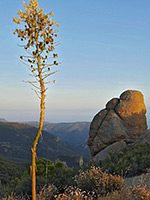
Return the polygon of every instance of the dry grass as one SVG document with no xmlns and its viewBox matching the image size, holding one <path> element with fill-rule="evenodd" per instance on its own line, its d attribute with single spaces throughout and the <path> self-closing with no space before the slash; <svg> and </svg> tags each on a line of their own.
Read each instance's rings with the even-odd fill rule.
<svg viewBox="0 0 150 200">
<path fill-rule="evenodd" d="M 49 185 L 46 189 L 46 186 L 43 187 L 37 196 L 37 200 L 47 200 L 52 199 L 53 195 L 54 188 L 53 185 Z"/>
<path fill-rule="evenodd" d="M 137 184 L 128 187 L 122 184 L 125 181 L 121 179 L 123 178 L 113 175 L 109 175 L 106 173 L 102 173 L 99 168 L 93 168 L 84 172 L 80 172 L 79 176 L 75 179 L 79 181 L 81 187 L 84 186 L 90 186 L 87 184 L 91 184 L 94 183 L 94 186 L 98 187 L 97 188 L 96 190 L 89 191 L 84 188 L 85 190 L 82 189 L 78 187 L 74 187 L 68 186 L 70 187 L 66 188 L 64 193 L 55 195 L 55 191 L 56 191 L 55 187 L 52 185 L 47 186 L 49 187 L 44 187 L 39 193 L 37 196 L 37 200 L 150 200 L 150 187 L 147 183 L 146 178 L 147 180 L 147 176 L 145 175 L 142 176 L 138 179 Z M 4 195 L 6 196 L 0 200 L 30 200 L 29 196 L 16 196 L 12 193 L 11 195 Z M 94 176 L 96 179 L 96 186 L 92 179 L 86 178 L 90 175 L 93 179 Z M 90 181 L 92 180 L 92 182 L 87 182 L 89 183 L 83 182 L 86 180 Z M 104 190 L 108 192 L 104 194 Z"/>
<path fill-rule="evenodd" d="M 90 190 L 91 194 L 93 191 L 97 197 L 100 196 L 105 196 L 110 193 L 117 190 L 118 191 L 120 191 L 124 186 L 124 179 L 118 175 L 113 174 L 113 175 L 106 172 L 102 172 L 101 168 L 100 167 L 96 167 L 92 166 L 89 170 L 84 171 L 80 171 L 79 175 L 75 177 L 75 181 L 78 187 L 80 188 L 88 193 Z"/>
<path fill-rule="evenodd" d="M 9 195 L 6 194 L 5 197 L 0 200 L 30 200 L 30 199 L 28 195 L 22 196 L 24 195 L 16 196 L 15 193 L 12 193 Z"/>
<path fill-rule="evenodd" d="M 53 193 L 51 189 L 53 187 L 49 186 L 46 190 L 46 188 L 43 188 L 37 196 L 37 200 L 53 200 L 51 199 L 60 200 L 150 200 L 150 190 L 146 190 L 145 187 L 141 187 L 139 184 L 139 186 L 135 186 L 131 189 L 127 188 L 124 188 L 120 191 L 115 191 L 111 193 L 104 197 L 97 197 L 95 198 L 91 193 L 91 196 L 85 195 L 85 192 L 81 190 L 78 188 L 76 188 L 76 190 L 71 192 L 70 194 L 65 194 L 65 193 L 53 196 Z M 16 196 L 12 193 L 11 195 L 6 196 L 1 200 L 28 200 L 31 199 L 27 196 Z"/>
</svg>

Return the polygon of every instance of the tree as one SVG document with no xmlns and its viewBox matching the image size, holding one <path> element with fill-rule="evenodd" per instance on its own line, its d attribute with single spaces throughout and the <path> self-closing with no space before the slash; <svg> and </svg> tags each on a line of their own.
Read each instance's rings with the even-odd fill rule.
<svg viewBox="0 0 150 200">
<path fill-rule="evenodd" d="M 50 64 L 49 61 L 49 53 L 53 52 L 58 44 L 57 42 L 54 42 L 54 38 L 57 37 L 57 30 L 52 28 L 54 25 L 59 26 L 58 23 L 52 20 L 53 14 L 52 12 L 45 14 L 43 13 L 43 9 L 39 9 L 38 0 L 30 0 L 28 7 L 23 0 L 23 5 L 25 12 L 21 10 L 16 14 L 20 15 L 18 19 L 14 17 L 12 20 L 18 24 L 24 23 L 23 29 L 15 29 L 14 34 L 17 34 L 21 40 L 23 44 L 18 46 L 23 47 L 28 54 L 27 56 L 20 56 L 21 61 L 26 65 L 27 65 L 31 73 L 30 75 L 36 79 L 33 81 L 27 81 L 27 83 L 31 84 L 36 94 L 40 100 L 40 121 L 38 131 L 33 143 L 32 152 L 32 199 L 35 200 L 36 198 L 36 162 L 35 164 L 36 156 L 36 148 L 39 138 L 42 133 L 43 123 L 44 119 L 45 101 L 45 93 L 47 89 L 46 84 L 51 82 L 55 83 L 55 80 L 51 81 L 46 81 L 47 78 L 57 72 L 57 70 L 51 71 L 52 66 L 57 66 L 59 63 L 55 59 L 58 55 L 54 53 L 52 57 L 54 62 Z"/>
</svg>

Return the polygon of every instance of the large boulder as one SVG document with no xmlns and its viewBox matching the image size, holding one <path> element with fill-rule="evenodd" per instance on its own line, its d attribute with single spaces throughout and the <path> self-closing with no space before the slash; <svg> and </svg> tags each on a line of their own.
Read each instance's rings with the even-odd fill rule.
<svg viewBox="0 0 150 200">
<path fill-rule="evenodd" d="M 146 113 L 146 109 L 143 96 L 141 92 L 134 90 L 127 90 L 120 95 L 120 98 L 113 98 L 106 104 L 106 108 L 100 111 L 94 118 L 91 123 L 90 128 L 88 143 L 91 153 L 93 160 L 102 160 L 107 157 L 110 152 L 112 152 L 112 147 L 116 146 L 113 151 L 114 152 L 121 149 L 121 144 L 125 143 L 122 147 L 124 147 L 129 144 L 135 143 L 136 140 L 141 136 L 146 134 L 147 130 Z"/>
<path fill-rule="evenodd" d="M 125 148 L 127 147 L 125 146 L 127 146 L 125 141 L 123 140 L 116 142 L 108 146 L 98 153 L 93 157 L 92 161 L 97 162 L 100 160 L 105 160 L 107 156 L 108 158 L 110 157 L 110 153 L 118 153 Z"/>
</svg>

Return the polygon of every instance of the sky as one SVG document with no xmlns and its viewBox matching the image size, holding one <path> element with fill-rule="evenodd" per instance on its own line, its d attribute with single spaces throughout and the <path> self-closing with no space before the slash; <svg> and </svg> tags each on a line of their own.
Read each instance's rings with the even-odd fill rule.
<svg viewBox="0 0 150 200">
<path fill-rule="evenodd" d="M 150 69 L 150 0 L 144 0 L 78 0 L 74 1 L 70 0 L 39 0 L 39 6 L 43 9 L 45 13 L 52 11 L 54 15 L 53 19 L 59 23 L 58 34 L 57 40 L 61 43 L 56 49 L 61 63 L 59 67 L 59 72 L 51 78 L 56 80 L 56 84 L 50 84 L 47 92 L 45 121 L 56 122 L 91 121 L 95 114 L 105 107 L 106 103 L 113 97 L 119 97 L 122 92 L 129 89 L 139 90 L 143 93 L 145 102 L 147 109 L 147 121 L 150 122 L 150 80 L 149 82 Z M 39 100 L 29 85 L 23 82 L 23 80 L 29 80 L 29 72 L 26 66 L 21 63 L 19 57 L 25 53 L 18 45 L 20 42 L 17 37 L 12 34 L 17 26 L 13 21 L 13 17 L 17 17 L 17 12 L 23 9 L 22 0 L 0 0 L 0 22 L 1 26 L 0 37 L 0 88 L 1 92 L 0 101 L 0 118 L 4 118 L 10 121 L 35 121 L 39 120 Z M 29 0 L 25 1 L 29 4 Z"/>
</svg>

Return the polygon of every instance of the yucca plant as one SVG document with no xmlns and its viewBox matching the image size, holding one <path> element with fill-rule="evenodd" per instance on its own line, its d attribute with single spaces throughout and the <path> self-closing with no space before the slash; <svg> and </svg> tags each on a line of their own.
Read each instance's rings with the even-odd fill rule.
<svg viewBox="0 0 150 200">
<path fill-rule="evenodd" d="M 28 55 L 21 55 L 20 58 L 23 63 L 28 67 L 31 73 L 30 76 L 34 77 L 34 81 L 27 81 L 27 83 L 31 84 L 35 92 L 40 100 L 40 121 L 38 131 L 33 143 L 32 152 L 32 199 L 35 200 L 36 198 L 36 162 L 35 164 L 36 156 L 36 148 L 39 138 L 42 133 L 43 123 L 44 119 L 45 103 L 45 93 L 47 89 L 46 84 L 51 82 L 55 83 L 55 80 L 50 81 L 46 81 L 47 78 L 57 72 L 57 70 L 52 70 L 52 66 L 56 66 L 59 64 L 56 60 L 58 55 L 53 52 L 58 43 L 54 41 L 54 38 L 57 37 L 57 29 L 54 30 L 52 27 L 55 26 L 59 26 L 58 23 L 52 20 L 53 13 L 51 12 L 47 14 L 43 13 L 43 9 L 39 9 L 38 0 L 30 0 L 28 7 L 23 0 L 24 13 L 21 9 L 17 14 L 20 15 L 18 19 L 14 17 L 12 20 L 18 24 L 23 24 L 23 29 L 15 29 L 14 34 L 18 35 L 23 44 L 18 46 L 23 47 L 27 54 Z M 50 52 L 52 54 L 51 58 L 53 59 L 52 62 L 49 62 L 50 58 L 49 56 Z"/>
</svg>

